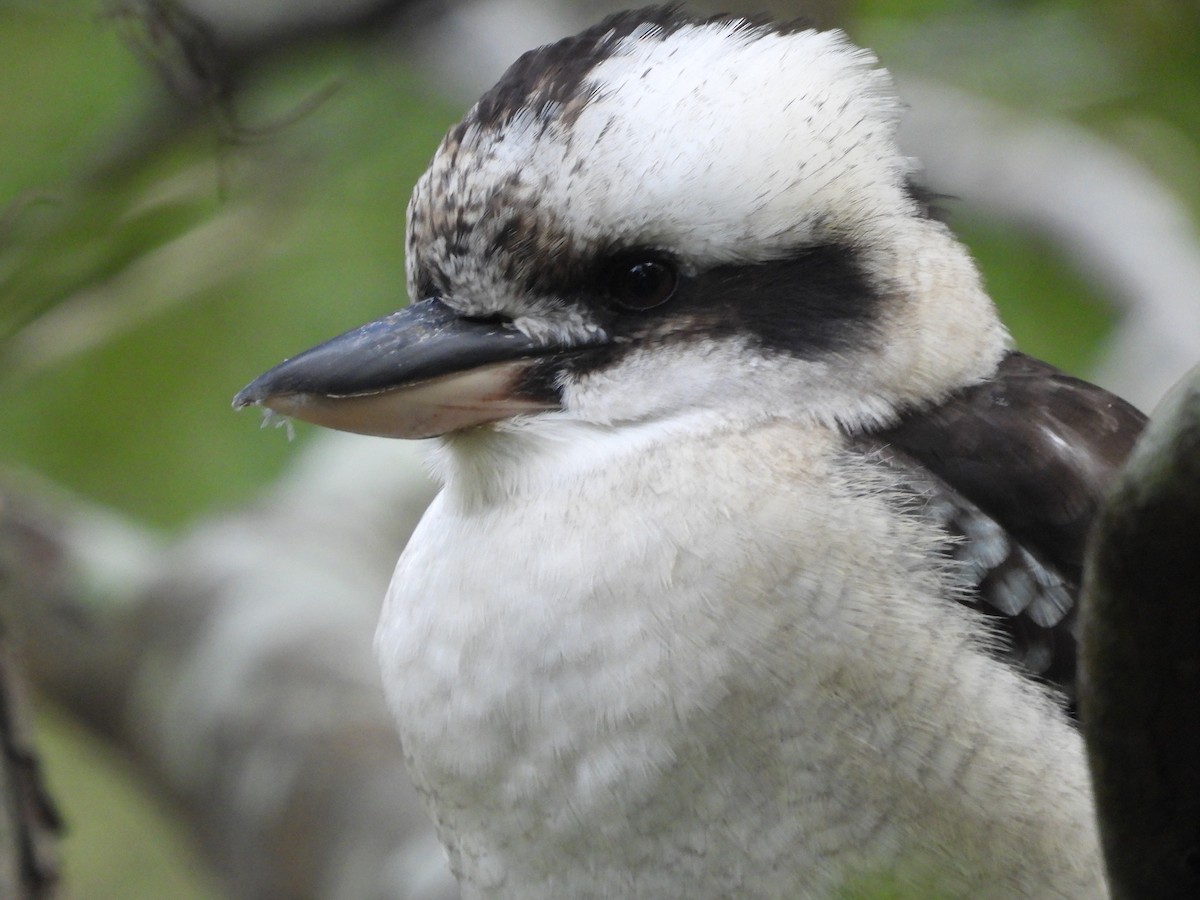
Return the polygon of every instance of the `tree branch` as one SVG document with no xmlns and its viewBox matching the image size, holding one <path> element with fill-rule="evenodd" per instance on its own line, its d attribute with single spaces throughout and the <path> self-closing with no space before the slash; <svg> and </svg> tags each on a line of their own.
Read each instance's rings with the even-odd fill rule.
<svg viewBox="0 0 1200 900">
<path fill-rule="evenodd" d="M 1080 711 L 1093 775 L 1103 843 L 1114 898 L 1167 900 L 1200 896 L 1200 686 L 1200 371 L 1199 367 L 1162 402 L 1103 509 L 1090 547 L 1081 617 Z"/>
</svg>

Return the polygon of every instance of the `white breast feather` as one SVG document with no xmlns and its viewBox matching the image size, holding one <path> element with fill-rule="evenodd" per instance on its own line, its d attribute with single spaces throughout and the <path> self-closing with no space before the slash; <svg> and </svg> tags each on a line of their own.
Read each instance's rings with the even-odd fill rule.
<svg viewBox="0 0 1200 900">
<path fill-rule="evenodd" d="M 1039 690 L 980 649 L 931 546 L 937 538 L 890 512 L 878 476 L 840 461 L 830 432 L 780 424 L 733 434 L 689 419 L 604 438 L 600 429 L 580 457 L 562 451 L 550 422 L 511 432 L 528 470 L 514 464 L 492 470 L 492 480 L 452 469 L 450 485 L 431 509 L 398 566 L 378 638 L 379 655 L 414 777 L 428 799 L 468 898 L 822 896 L 876 875 L 958 896 L 1101 896 L 1098 855 L 1079 738 Z M 1027 829 L 997 829 L 1004 819 L 1029 823 Z"/>
</svg>

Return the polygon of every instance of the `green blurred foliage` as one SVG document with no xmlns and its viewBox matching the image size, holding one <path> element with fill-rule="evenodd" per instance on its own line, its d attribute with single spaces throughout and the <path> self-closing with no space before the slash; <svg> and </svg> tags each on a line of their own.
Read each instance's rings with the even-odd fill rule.
<svg viewBox="0 0 1200 900">
<path fill-rule="evenodd" d="M 128 761 L 84 731 L 81 725 L 49 707 L 39 714 L 37 724 L 43 765 L 48 773 L 50 789 L 67 817 L 64 882 L 66 897 L 87 900 L 215 900 L 221 896 L 211 873 L 205 871 L 188 837 L 173 818 L 174 811 L 162 799 L 148 795 Z"/>
<path fill-rule="evenodd" d="M 1200 208 L 1200 6 L 1191 0 L 1157 0 L 1142 4 L 1087 0 L 855 0 L 850 28 L 852 35 L 902 72 L 948 83 L 1032 116 L 1059 116 L 1089 128 L 1137 157 L 1195 212 Z M 1107 300 L 1038 235 L 984 219 L 959 203 L 948 202 L 952 225 L 973 251 L 1003 317 L 1022 349 L 1084 375 L 1095 361 L 1115 315 Z"/>
<path fill-rule="evenodd" d="M 99 5 L 55 1 L 0 4 L 0 120 L 5 123 L 2 149 L 4 165 L 0 169 L 0 197 L 7 201 L 27 190 L 53 190 L 77 180 L 94 164 L 96 155 L 117 138 L 121 120 L 134 113 L 144 95 L 146 76 L 115 33 L 99 21 Z"/>
<path fill-rule="evenodd" d="M 146 522 L 169 529 L 247 500 L 296 454 L 281 434 L 258 434 L 254 414 L 233 415 L 228 406 L 234 391 L 267 366 L 310 344 L 403 304 L 402 215 L 408 192 L 456 109 L 440 101 L 390 46 L 367 47 L 338 40 L 275 56 L 236 100 L 238 117 L 255 139 L 232 141 L 215 114 L 184 119 L 119 36 L 98 0 L 0 3 L 0 423 L 0 462 L 30 468 Z M 1070 117 L 1137 153 L 1196 209 L 1200 207 L 1200 24 L 1194 2 L 860 0 L 849 5 L 851 33 L 892 65 L 965 87 L 1015 107 Z M 969 241 L 1021 346 L 1073 370 L 1086 370 L 1111 323 L 1111 311 L 1038 237 L 986 221 L 952 204 L 955 225 Z M 96 827 L 120 809 L 136 809 L 121 845 L 151 855 L 174 854 L 165 869 L 187 873 L 177 840 L 158 840 L 161 810 L 116 792 L 112 764 L 52 721 L 51 780 L 77 829 L 67 848 L 68 883 L 79 898 L 189 896 L 179 884 L 141 881 L 141 862 L 94 843 Z"/>
<path fill-rule="evenodd" d="M 282 58 L 239 99 L 239 115 L 250 128 L 264 123 L 252 144 L 223 143 L 212 119 L 203 118 L 148 146 L 121 131 L 147 127 L 141 119 L 165 101 L 126 49 L 94 64 L 124 72 L 106 81 L 117 96 L 106 98 L 107 130 L 69 165 L 43 151 L 50 166 L 41 173 L 25 158 L 25 183 L 0 199 L 14 204 L 0 255 L 0 337 L 0 400 L 8 424 L 0 433 L 0 458 L 31 465 L 73 489 L 158 525 L 177 526 L 201 511 L 235 504 L 283 466 L 294 451 L 281 439 L 254 435 L 253 415 L 233 416 L 228 406 L 234 392 L 262 368 L 324 336 L 403 305 L 402 218 L 408 190 L 454 112 L 436 104 L 399 64 L 334 45 Z M 47 9 L 10 9 L 0 27 L 13 48 L 38 46 L 38 56 L 71 58 L 75 45 L 113 42 L 112 28 L 81 5 L 57 4 Z M 59 95 L 43 95 L 36 79 L 0 87 L 5 97 L 24 95 L 34 127 L 63 132 L 64 123 L 46 124 Z M 321 91 L 332 94 L 284 125 L 272 128 Z M 27 29 L 56 39 L 22 45 L 17 32 Z M 53 202 L 20 206 L 21 198 L 45 194 Z M 65 103 L 60 112 L 68 123 L 80 113 Z M 48 18 L 69 23 L 59 33 L 45 26 Z"/>
<path fill-rule="evenodd" d="M 296 453 L 281 432 L 260 434 L 256 414 L 234 415 L 229 406 L 234 392 L 264 367 L 318 339 L 403 305 L 402 213 L 410 188 L 454 114 L 395 59 L 338 42 L 283 55 L 239 97 L 237 114 L 251 137 L 244 144 L 228 138 L 215 115 L 177 122 L 153 75 L 144 70 L 97 3 L 60 1 L 0 6 L 0 106 L 6 122 L 0 164 L 0 462 L 29 468 L 150 524 L 177 529 L 198 515 L 243 503 Z M 110 752 L 56 715 L 45 714 L 40 724 L 52 788 L 68 819 L 64 871 L 70 896 L 93 898 L 216 897 L 213 885 L 198 880 L 194 850 L 170 818 L 171 808 L 140 795 L 129 772 Z"/>
</svg>

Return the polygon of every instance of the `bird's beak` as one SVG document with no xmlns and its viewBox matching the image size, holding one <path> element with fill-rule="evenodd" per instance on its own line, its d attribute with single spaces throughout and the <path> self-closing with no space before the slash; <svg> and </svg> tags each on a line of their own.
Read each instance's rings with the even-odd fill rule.
<svg viewBox="0 0 1200 900">
<path fill-rule="evenodd" d="M 568 349 L 533 339 L 506 325 L 463 318 L 437 299 L 425 299 L 402 310 L 345 333 L 285 361 L 259 376 L 234 397 L 235 409 L 257 404 L 280 414 L 327 427 L 363 434 L 405 438 L 422 438 L 554 407 L 553 403 L 522 389 L 522 377 L 535 360 Z"/>
</svg>

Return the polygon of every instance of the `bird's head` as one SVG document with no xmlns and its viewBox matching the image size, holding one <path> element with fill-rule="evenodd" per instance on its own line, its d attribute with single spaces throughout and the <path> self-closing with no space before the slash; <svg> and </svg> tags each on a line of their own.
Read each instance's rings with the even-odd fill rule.
<svg viewBox="0 0 1200 900">
<path fill-rule="evenodd" d="M 886 422 L 901 408 L 931 402 L 992 372 L 1008 341 L 965 250 L 924 208 L 911 184 L 912 164 L 894 144 L 899 103 L 874 57 L 836 33 L 725 16 L 700 22 L 669 8 L 620 14 L 574 37 L 524 54 L 446 137 L 414 191 L 408 211 L 407 272 L 411 306 L 300 354 L 266 373 L 237 395 L 236 406 L 259 404 L 286 415 L 354 432 L 419 438 L 527 416 L 559 416 L 606 426 L 651 420 L 697 409 L 733 414 L 796 417 L 856 428 Z"/>
</svg>

